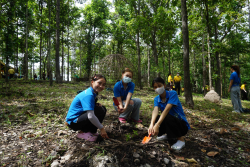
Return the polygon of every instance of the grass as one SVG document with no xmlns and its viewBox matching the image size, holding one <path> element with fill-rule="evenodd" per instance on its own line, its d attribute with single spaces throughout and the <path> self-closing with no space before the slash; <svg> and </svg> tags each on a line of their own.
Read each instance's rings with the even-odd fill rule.
<svg viewBox="0 0 250 167">
<path fill-rule="evenodd" d="M 56 84 L 52 87 L 50 87 L 48 82 L 35 82 L 25 83 L 22 81 L 11 81 L 9 90 L 3 89 L 1 90 L 0 99 L 0 126 L 9 129 L 14 129 L 19 126 L 23 126 L 24 123 L 31 125 L 34 131 L 33 134 L 39 131 L 43 131 L 41 135 L 36 135 L 31 137 L 27 137 L 28 140 L 33 141 L 45 135 L 45 140 L 51 143 L 58 144 L 61 149 L 67 149 L 67 145 L 64 144 L 62 139 L 53 137 L 55 134 L 49 132 L 57 128 L 61 130 L 69 130 L 64 125 L 66 115 L 70 105 L 75 96 L 77 91 L 86 89 L 89 85 L 89 83 L 78 83 Z M 224 128 L 229 130 L 234 127 L 240 127 L 239 131 L 230 130 L 230 139 L 235 142 L 234 144 L 238 151 L 241 152 L 245 151 L 244 146 L 249 144 L 248 140 L 250 128 L 249 122 L 250 120 L 250 114 L 238 114 L 232 113 L 233 108 L 230 99 L 223 99 L 221 104 L 212 103 L 204 100 L 202 95 L 198 94 L 193 94 L 193 98 L 195 105 L 193 109 L 189 109 L 185 104 L 185 99 L 183 96 L 179 98 L 182 104 L 189 123 L 194 131 L 201 129 L 213 129 Z M 143 125 L 148 127 L 150 122 L 153 108 L 154 98 L 156 95 L 152 88 L 145 88 L 139 91 L 136 87 L 133 97 L 139 98 L 142 100 L 141 113 L 143 120 Z M 100 99 L 97 101 L 106 107 L 108 112 L 114 112 L 112 97 L 114 92 L 105 90 L 99 94 Z M 49 153 L 47 153 L 41 148 L 42 151 L 38 153 L 38 157 L 50 161 L 55 157 L 49 157 Z M 128 141 L 132 140 L 132 137 L 138 135 L 138 131 L 134 131 L 130 134 L 126 134 L 126 140 Z M 250 108 L 250 101 L 242 101 L 243 108 Z M 20 163 L 24 163 L 27 155 L 20 155 L 19 157 Z M 31 133 L 28 131 L 24 131 L 20 133 L 22 138 Z M 244 164 L 246 162 L 238 157 L 235 160 Z M 204 161 L 212 161 L 210 159 L 206 160 Z M 104 154 L 104 151 L 99 154 Z M 2 158 L 5 157 L 3 153 Z"/>
</svg>

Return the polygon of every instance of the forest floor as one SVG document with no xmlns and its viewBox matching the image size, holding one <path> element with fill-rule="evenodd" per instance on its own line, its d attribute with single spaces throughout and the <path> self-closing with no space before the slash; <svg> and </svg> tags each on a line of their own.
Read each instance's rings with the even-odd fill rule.
<svg viewBox="0 0 250 167">
<path fill-rule="evenodd" d="M 197 94 L 193 95 L 195 106 L 192 110 L 184 104 L 185 100 L 183 96 L 179 97 L 188 121 L 191 125 L 191 129 L 186 136 L 186 146 L 179 152 L 172 151 L 168 141 L 157 141 L 154 136 L 148 144 L 141 144 L 143 137 L 147 135 L 147 128 L 149 125 L 153 108 L 153 100 L 156 95 L 152 88 L 145 88 L 141 90 L 136 89 L 133 96 L 142 99 L 141 114 L 142 124 L 136 125 L 132 123 L 120 124 L 118 121 L 118 115 L 113 108 L 112 91 L 105 90 L 98 95 L 98 102 L 107 107 L 107 114 L 103 123 L 110 138 L 109 140 L 104 140 L 100 137 L 96 143 L 93 143 L 76 138 L 76 133 L 64 125 L 65 119 L 68 109 L 78 90 L 82 90 L 87 88 L 90 83 L 74 83 L 54 84 L 51 88 L 48 82 L 35 82 L 11 81 L 8 85 L 4 84 L 0 85 L 0 166 L 7 166 L 97 166 L 99 165 L 129 167 L 137 166 L 141 167 L 184 166 L 221 166 L 250 166 L 250 114 L 240 114 L 232 113 L 232 105 L 230 99 L 223 99 L 221 104 L 215 104 L 204 100 L 202 96 Z M 243 108 L 250 108 L 250 101 L 242 101 Z"/>
</svg>

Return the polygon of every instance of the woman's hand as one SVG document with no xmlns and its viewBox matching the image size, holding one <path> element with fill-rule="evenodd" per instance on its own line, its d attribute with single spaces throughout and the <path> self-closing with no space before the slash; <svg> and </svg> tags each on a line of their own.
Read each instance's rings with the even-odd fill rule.
<svg viewBox="0 0 250 167">
<path fill-rule="evenodd" d="M 155 124 L 153 128 L 154 133 L 152 134 L 155 136 L 157 136 L 159 132 L 159 125 L 157 124 Z"/>
<path fill-rule="evenodd" d="M 154 128 L 153 130 L 154 125 L 152 124 L 151 123 L 148 130 L 148 134 L 152 134 L 153 136 L 154 132 Z"/>
<path fill-rule="evenodd" d="M 104 126 L 101 130 L 100 128 L 101 136 L 106 139 L 109 138 L 104 128 Z"/>
<path fill-rule="evenodd" d="M 119 105 L 118 108 L 118 113 L 120 114 L 124 112 L 125 110 L 122 105 Z"/>
</svg>

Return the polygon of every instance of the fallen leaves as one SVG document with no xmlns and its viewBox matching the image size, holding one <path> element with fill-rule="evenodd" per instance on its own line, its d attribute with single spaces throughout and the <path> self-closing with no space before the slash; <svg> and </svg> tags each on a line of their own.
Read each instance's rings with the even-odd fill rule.
<svg viewBox="0 0 250 167">
<path fill-rule="evenodd" d="M 35 115 L 31 113 L 32 112 L 26 111 L 26 114 L 32 117 L 33 116 Z"/>
<path fill-rule="evenodd" d="M 185 160 L 184 157 L 179 156 L 175 155 L 174 155 L 177 160 Z"/>
<path fill-rule="evenodd" d="M 207 153 L 208 156 L 212 156 L 213 157 L 219 153 L 220 152 L 214 152 L 212 151 Z"/>
<path fill-rule="evenodd" d="M 236 127 L 234 127 L 230 129 L 232 130 L 230 131 L 239 131 L 240 129 Z"/>
<path fill-rule="evenodd" d="M 20 136 L 19 139 L 22 140 L 22 136 Z"/>
<path fill-rule="evenodd" d="M 190 163 L 197 163 L 197 161 L 193 158 L 189 159 L 185 159 Z"/>
<path fill-rule="evenodd" d="M 200 150 L 205 153 L 206 153 L 206 150 L 202 149 Z"/>
</svg>

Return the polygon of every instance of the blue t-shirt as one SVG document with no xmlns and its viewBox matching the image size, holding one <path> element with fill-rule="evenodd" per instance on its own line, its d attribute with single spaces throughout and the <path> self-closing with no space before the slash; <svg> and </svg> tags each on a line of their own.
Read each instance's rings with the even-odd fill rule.
<svg viewBox="0 0 250 167">
<path fill-rule="evenodd" d="M 114 95 L 117 99 L 117 97 L 121 97 L 122 101 L 125 100 L 126 100 L 126 98 L 128 94 L 129 93 L 133 93 L 134 91 L 135 84 L 133 82 L 129 82 L 127 85 L 126 89 L 124 89 L 124 87 L 122 83 L 122 81 L 120 81 L 116 83 L 113 90 L 114 90 Z"/>
<path fill-rule="evenodd" d="M 233 83 L 232 87 L 237 86 L 239 86 L 240 82 L 240 78 L 238 76 L 237 72 L 234 71 L 232 74 L 231 72 L 230 81 L 233 80 Z"/>
<path fill-rule="evenodd" d="M 95 106 L 95 100 L 96 96 L 97 96 L 92 87 L 89 87 L 89 88 L 83 91 L 77 95 L 74 99 L 71 104 L 68 112 L 66 117 L 66 121 L 69 125 L 72 122 L 76 123 L 77 121 L 77 119 L 80 115 L 89 110 L 94 110 Z"/>
<path fill-rule="evenodd" d="M 162 113 L 168 104 L 172 104 L 173 106 L 170 110 L 168 114 L 170 114 L 175 117 L 186 122 L 186 126 L 188 127 L 188 130 L 191 129 L 189 124 L 184 113 L 183 109 L 177 94 L 176 91 L 166 91 L 166 101 L 164 102 L 161 100 L 160 95 L 156 96 L 154 99 L 154 107 L 158 106 Z"/>
</svg>

